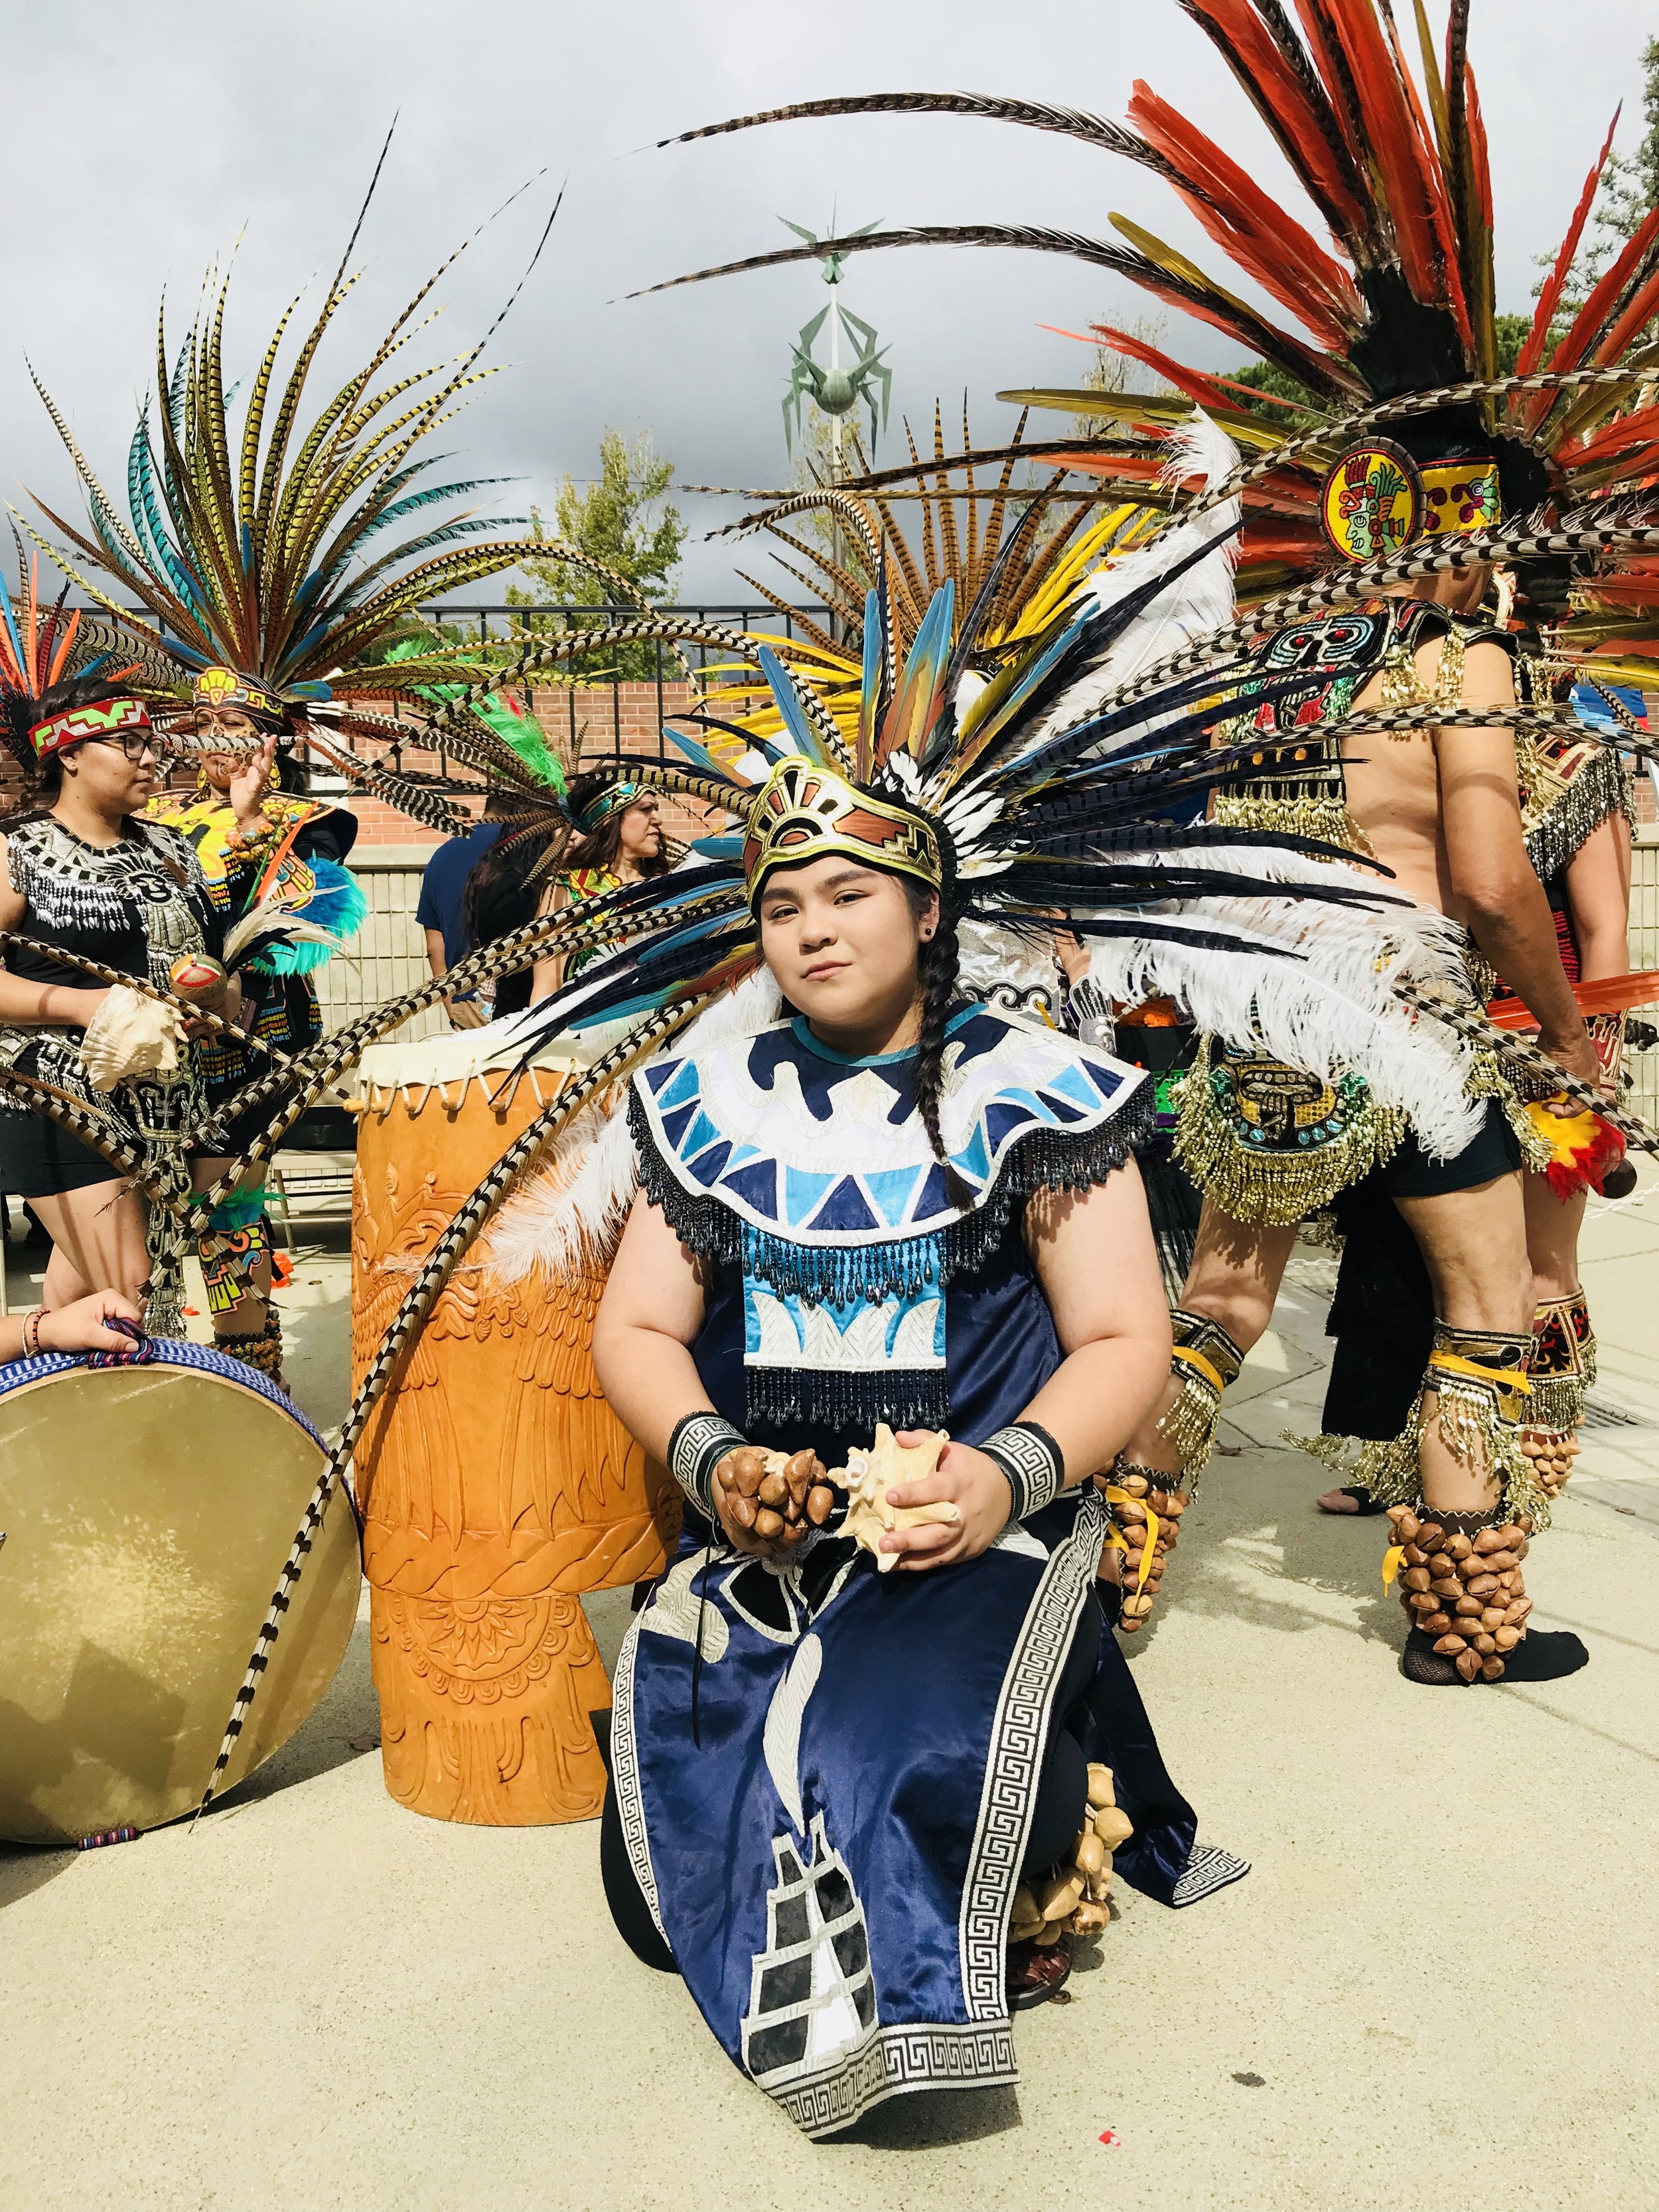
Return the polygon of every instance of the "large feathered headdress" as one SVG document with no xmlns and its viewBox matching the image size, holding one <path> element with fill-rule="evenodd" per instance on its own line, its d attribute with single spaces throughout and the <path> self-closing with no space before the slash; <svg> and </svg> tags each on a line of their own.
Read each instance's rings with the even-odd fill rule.
<svg viewBox="0 0 1659 2212">
<path fill-rule="evenodd" d="M 1276 895 L 1287 881 L 1322 903 L 1399 911 L 1385 894 L 1297 838 L 1218 829 L 1199 819 L 1208 787 L 1237 764 L 1230 751 L 1208 750 L 1210 732 L 1228 710 L 1215 675 L 1127 685 L 1076 717 L 1062 711 L 1103 670 L 1149 604 L 1216 550 L 1209 543 L 1167 559 L 1109 601 L 1079 582 L 1037 635 L 996 648 L 986 629 L 1018 541 L 1012 538 L 960 617 L 951 582 L 940 587 L 902 659 L 882 604 L 886 579 L 866 597 L 857 714 L 845 730 L 800 665 L 789 670 L 768 644 L 745 641 L 769 692 L 769 709 L 725 726 L 744 740 L 736 760 L 672 727 L 665 732 L 687 758 L 684 769 L 629 763 L 639 781 L 726 813 L 732 825 L 701 840 L 677 872 L 611 893 L 592 915 L 592 940 L 616 947 L 531 1017 L 538 1036 L 611 1018 L 638 1017 L 715 992 L 758 965 L 757 896 L 771 871 L 843 852 L 939 889 L 953 921 L 999 927 L 1047 942 L 1060 914 L 1088 936 L 1238 951 L 1237 933 L 1207 927 L 1201 913 L 1152 912 L 1164 903 Z"/>
<path fill-rule="evenodd" d="M 125 513 L 104 488 L 39 378 L 36 384 L 69 452 L 86 497 L 87 521 L 80 527 L 40 502 L 73 552 L 46 546 L 65 574 L 112 615 L 123 612 L 115 591 L 129 594 L 157 618 L 181 678 L 207 697 L 243 702 L 258 722 L 304 735 L 336 769 L 362 775 L 362 763 L 331 738 L 419 745 L 426 702 L 421 687 L 478 673 L 474 656 L 437 647 L 388 662 L 386 642 L 411 629 L 420 605 L 515 564 L 526 540 L 501 532 L 527 517 L 480 515 L 455 503 L 505 478 L 429 479 L 441 458 L 420 449 L 489 370 L 480 358 L 538 258 L 548 233 L 491 328 L 458 358 L 406 370 L 398 359 L 426 323 L 420 312 L 477 232 L 427 278 L 362 365 L 306 421 L 305 394 L 320 345 L 356 280 L 349 266 L 374 187 L 372 182 L 337 268 L 283 377 L 278 367 L 298 298 L 283 313 L 251 377 L 228 390 L 222 356 L 230 279 L 209 275 L 201 307 L 176 356 L 170 356 L 163 309 L 157 330 L 157 391 L 143 409 L 128 453 Z M 546 550 L 630 597 L 625 581 L 578 550 L 561 544 Z M 400 805 L 414 790 L 373 777 Z M 424 820 L 444 810 L 430 798 L 411 806 Z"/>
<path fill-rule="evenodd" d="M 67 605 L 68 585 L 47 605 L 40 597 L 38 556 L 26 556 L 19 541 L 16 589 L 10 590 L 0 573 L 0 739 L 21 774 L 25 796 L 30 793 L 45 750 L 38 734 L 42 720 L 83 698 L 106 699 L 117 685 L 131 687 L 136 701 L 165 699 L 173 670 L 144 632 Z"/>
<path fill-rule="evenodd" d="M 1112 216 L 1109 240 L 1066 230 L 982 223 L 917 227 L 825 242 L 815 251 L 856 252 L 915 244 L 1012 246 L 1073 256 L 1119 275 L 1232 337 L 1301 386 L 1308 403 L 1288 436 L 1241 405 L 1238 391 L 1116 331 L 1103 332 L 1258 451 L 1229 489 L 1244 491 L 1249 518 L 1240 586 L 1269 589 L 1328 565 L 1321 495 L 1341 508 L 1345 468 L 1352 480 L 1349 511 L 1378 516 L 1382 536 L 1341 544 L 1350 559 L 1402 550 L 1446 525 L 1512 558 L 1516 538 L 1574 541 L 1528 545 L 1525 556 L 1552 612 L 1565 612 L 1569 563 L 1611 550 L 1619 557 L 1575 584 L 1571 648 L 1645 647 L 1659 639 L 1659 561 L 1596 534 L 1617 500 L 1650 490 L 1659 477 L 1659 409 L 1645 402 L 1644 382 L 1659 360 L 1650 329 L 1659 309 L 1659 210 L 1650 211 L 1563 329 L 1561 305 L 1612 137 L 1589 176 L 1510 377 L 1499 379 L 1492 255 L 1492 198 L 1484 123 L 1467 51 L 1468 0 L 1453 0 L 1443 51 L 1435 52 L 1420 6 L 1419 74 L 1413 75 L 1387 0 L 1298 0 L 1299 30 L 1278 0 L 1182 0 L 1233 70 L 1329 234 L 1328 246 L 1237 161 L 1145 84 L 1136 84 L 1128 128 L 1074 109 L 968 94 L 890 94 L 808 101 L 684 134 L 693 138 L 775 120 L 877 112 L 948 113 L 1006 121 L 1069 137 L 1146 167 L 1167 180 L 1226 256 L 1302 328 L 1255 308 L 1175 247 L 1125 216 Z M 1124 489 L 1155 473 L 1158 403 L 1045 390 L 1003 396 L 1119 418 Z M 799 258 L 789 248 L 697 274 L 702 276 Z"/>
</svg>

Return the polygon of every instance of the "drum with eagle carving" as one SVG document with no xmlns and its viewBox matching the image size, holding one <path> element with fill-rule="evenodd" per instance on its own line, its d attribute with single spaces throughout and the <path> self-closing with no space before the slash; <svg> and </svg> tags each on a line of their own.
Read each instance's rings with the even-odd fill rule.
<svg viewBox="0 0 1659 2212">
<path fill-rule="evenodd" d="M 488 1825 L 538 1825 L 597 1817 L 606 1783 L 588 1714 L 610 1706 L 610 1688 L 579 1594 L 656 1576 L 678 1532 L 678 1490 L 619 1425 L 594 1379 L 589 1342 L 610 1251 L 587 1239 L 574 1259 L 503 1280 L 487 1231 L 457 1268 L 366 1429 L 356 1457 L 386 1788 L 405 1807 L 442 1819 Z M 478 1181 L 583 1065 L 570 1054 L 545 1054 L 521 1074 L 480 1064 L 482 1031 L 370 1048 L 359 1066 L 353 1228 L 354 1373 L 360 1381 L 417 1270 Z M 568 1149 L 541 1170 L 534 1191 L 541 1202 L 574 1168 Z"/>
<path fill-rule="evenodd" d="M 84 1358 L 46 1353 L 0 1368 L 0 1837 L 58 1845 L 124 1828 L 146 1829 L 189 1813 L 200 1800 L 280 1569 L 327 1457 L 317 1431 L 262 1375 L 207 1346 L 154 1339 L 143 1362 L 95 1369 Z M 312 1547 L 222 1788 L 241 1780 L 284 1743 L 313 1711 L 336 1674 L 352 1634 L 361 1586 L 357 1535 L 349 1498 L 337 1495 Z"/>
</svg>

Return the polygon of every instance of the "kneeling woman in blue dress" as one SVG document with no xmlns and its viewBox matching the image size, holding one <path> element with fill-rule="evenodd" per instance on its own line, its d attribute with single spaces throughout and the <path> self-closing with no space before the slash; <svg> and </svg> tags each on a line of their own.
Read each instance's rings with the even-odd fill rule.
<svg viewBox="0 0 1659 2212">
<path fill-rule="evenodd" d="M 1248 1870 L 1195 1836 L 1110 1630 L 1118 1593 L 1097 1577 L 1108 1534 L 1099 1485 L 1165 1371 L 1170 1319 L 1133 1149 L 1153 1125 L 1150 1078 L 1038 1018 L 979 1002 L 959 988 L 959 948 L 983 975 L 1066 925 L 1087 939 L 1133 939 L 1141 988 L 1155 992 L 1164 945 L 1222 953 L 1247 998 L 1279 950 L 1242 923 L 1273 900 L 1314 896 L 1370 912 L 1370 885 L 1290 836 L 1243 836 L 1194 817 L 1233 756 L 1208 744 L 1227 707 L 1226 669 L 1113 688 L 1112 649 L 1167 578 L 1107 601 L 1090 595 L 1033 647 L 978 649 L 989 585 L 958 629 L 947 585 L 897 671 L 877 592 L 866 610 L 865 678 L 855 733 L 759 648 L 771 701 L 736 766 L 678 735 L 686 769 L 639 766 L 641 781 L 726 810 L 736 830 L 702 840 L 672 876 L 613 892 L 590 925 L 609 950 L 537 1010 L 540 1035 L 639 1014 L 638 1044 L 704 1007 L 633 1075 L 629 1103 L 641 1183 L 594 1328 L 599 1378 L 623 1423 L 677 1474 L 688 1502 L 679 1551 L 630 1628 L 616 1673 L 601 1869 L 617 1927 L 640 1959 L 679 1974 L 726 2053 L 811 2136 L 831 2134 L 895 2094 L 1014 2080 L 1011 2011 L 1053 1994 L 1069 1970 L 1073 1931 L 1100 1929 L 1107 1849 L 1123 1879 L 1169 1905 L 1188 1904 Z M 1379 950 L 1396 910 L 1375 907 Z"/>
<path fill-rule="evenodd" d="M 1014 2080 L 1011 2011 L 1054 1992 L 1068 1972 L 1074 1925 L 1101 1927 L 1103 1836 L 1123 1878 L 1168 1904 L 1186 1904 L 1247 1870 L 1224 1851 L 1194 1848 L 1195 1818 L 1169 1777 L 1107 1619 L 1116 1593 L 1096 1580 L 1107 1528 L 1098 1486 L 1166 1372 L 1170 1322 L 1133 1147 L 1152 1125 L 1148 1078 L 1042 1020 L 959 993 L 957 927 L 1077 928 L 1158 936 L 1146 904 L 1240 888 L 1239 855 L 1171 818 L 1225 757 L 1204 750 L 1217 690 L 1183 719 L 1164 693 L 1116 714 L 1117 732 L 1162 717 L 1129 758 L 1098 757 L 1104 709 L 1069 728 L 1058 708 L 1067 672 L 1100 663 L 1119 611 L 1089 609 L 1034 678 L 952 691 L 961 665 L 920 638 L 900 682 L 872 659 L 855 764 L 767 653 L 780 732 L 748 781 L 684 740 L 693 769 L 642 772 L 728 809 L 739 831 L 705 841 L 674 877 L 615 893 L 603 920 L 613 949 L 540 1009 L 545 1031 L 701 1000 L 746 970 L 754 978 L 638 1068 L 629 1102 L 641 1182 L 594 1329 L 600 1382 L 632 1434 L 674 1469 L 688 1500 L 680 1548 L 631 1628 L 617 1667 L 601 1863 L 613 1918 L 638 1957 L 680 1976 L 727 2054 L 811 2135 L 832 2133 L 894 2094 Z M 882 1424 L 888 1486 L 859 1480 Z"/>
</svg>

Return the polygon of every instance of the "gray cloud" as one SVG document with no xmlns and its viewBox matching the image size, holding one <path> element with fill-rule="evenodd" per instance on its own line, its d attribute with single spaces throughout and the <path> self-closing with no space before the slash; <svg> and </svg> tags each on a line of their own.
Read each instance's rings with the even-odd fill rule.
<svg viewBox="0 0 1659 2212">
<path fill-rule="evenodd" d="M 358 258 L 365 273 L 315 387 L 350 368 L 441 255 L 537 168 L 551 173 L 483 236 L 446 283 L 434 347 L 457 350 L 481 331 L 519 274 L 560 177 L 569 185 L 553 240 L 495 349 L 503 371 L 480 389 L 448 439 L 471 471 L 521 475 L 510 503 L 550 502 L 562 472 L 589 473 L 603 426 L 650 427 L 685 479 L 736 483 L 784 480 L 781 400 L 790 337 L 824 298 L 810 265 L 629 301 L 620 295 L 670 276 L 787 243 L 778 215 L 811 224 L 983 220 L 1042 222 L 1104 235 L 1109 211 L 1125 211 L 1214 265 L 1218 257 L 1158 181 L 1112 158 L 1036 134 L 945 118 L 802 123 L 661 152 L 635 150 L 696 123 L 830 92 L 965 88 L 1067 101 L 1116 117 L 1141 76 L 1295 199 L 1280 161 L 1211 46 L 1170 0 L 1014 9 L 985 0 L 845 0 L 833 11 L 735 0 L 636 0 L 601 7 L 478 0 L 467 10 L 419 0 L 3 0 L 7 70 L 0 111 L 16 192 L 6 241 L 11 312 L 0 355 L 0 480 L 73 502 L 71 477 L 23 367 L 28 354 L 111 489 L 120 483 L 137 396 L 153 377 L 155 306 L 166 286 L 171 327 L 183 328 L 207 263 L 237 252 L 228 358 L 246 367 L 292 293 L 333 266 L 391 112 L 398 131 Z M 997 387 L 1075 377 L 1087 356 L 1037 326 L 1139 311 L 1131 289 L 1052 257 L 922 250 L 852 262 L 843 296 L 892 346 L 895 412 L 929 420 L 935 394 L 988 441 L 1012 422 Z M 1499 306 L 1527 306 L 1534 253 L 1555 243 L 1616 101 L 1639 113 L 1638 52 L 1652 26 L 1646 0 L 1604 0 L 1580 13 L 1565 70 L 1560 0 L 1477 0 L 1474 40 L 1497 177 Z M 692 545 L 684 581 L 689 596 L 722 597 L 733 588 L 727 550 Z M 1169 342 L 1194 361 L 1230 365 L 1224 341 L 1173 318 Z M 699 526 L 732 510 L 688 501 Z"/>
</svg>

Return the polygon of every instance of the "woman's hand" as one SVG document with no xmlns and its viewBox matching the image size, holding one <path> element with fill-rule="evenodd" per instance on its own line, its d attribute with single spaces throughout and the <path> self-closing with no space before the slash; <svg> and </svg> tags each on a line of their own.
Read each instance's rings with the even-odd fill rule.
<svg viewBox="0 0 1659 2212">
<path fill-rule="evenodd" d="M 142 1318 L 137 1308 L 115 1291 L 101 1291 L 64 1306 L 43 1311 L 38 1322 L 37 1340 L 42 1351 L 72 1352 L 100 1351 L 132 1352 L 133 1340 L 107 1324 L 117 1317 L 137 1325 Z"/>
<path fill-rule="evenodd" d="M 711 1492 L 718 1518 L 732 1547 L 753 1558 L 780 1559 L 799 1548 L 814 1526 L 821 1526 L 828 1517 L 833 1502 L 822 1463 L 811 1450 L 798 1451 L 769 1473 L 766 1463 L 781 1457 L 753 1445 L 741 1445 L 725 1455 L 712 1469 Z"/>
<path fill-rule="evenodd" d="M 897 1571 L 921 1571 L 973 1559 L 988 1548 L 1006 1525 L 1012 1505 L 1009 1480 L 994 1461 L 971 1447 L 952 1440 L 946 1444 L 933 1474 L 916 1481 L 889 1486 L 887 1503 L 896 1507 L 918 1506 L 942 1501 L 954 1502 L 962 1516 L 960 1524 L 932 1523 L 890 1531 L 881 1538 L 882 1551 L 900 1553 Z M 903 1447 L 926 1442 L 928 1431 L 900 1431 L 896 1441 Z"/>
<path fill-rule="evenodd" d="M 233 1023 L 237 1022 L 241 1015 L 243 1000 L 240 977 L 232 974 L 213 989 L 196 994 L 193 1002 L 198 1011 Z M 187 1016 L 182 1021 L 185 1035 L 193 1037 L 211 1034 L 211 1024 Z"/>
<path fill-rule="evenodd" d="M 41 994 L 39 1019 L 52 1024 L 84 1027 L 91 1023 L 110 995 L 110 987 L 86 989 L 71 987 L 49 986 Z"/>
<path fill-rule="evenodd" d="M 270 775 L 276 756 L 277 739 L 274 733 L 265 738 L 253 753 L 246 757 L 246 763 L 232 778 L 228 790 L 238 827 L 246 836 L 255 834 L 265 828 L 263 805 L 268 791 Z"/>
</svg>

